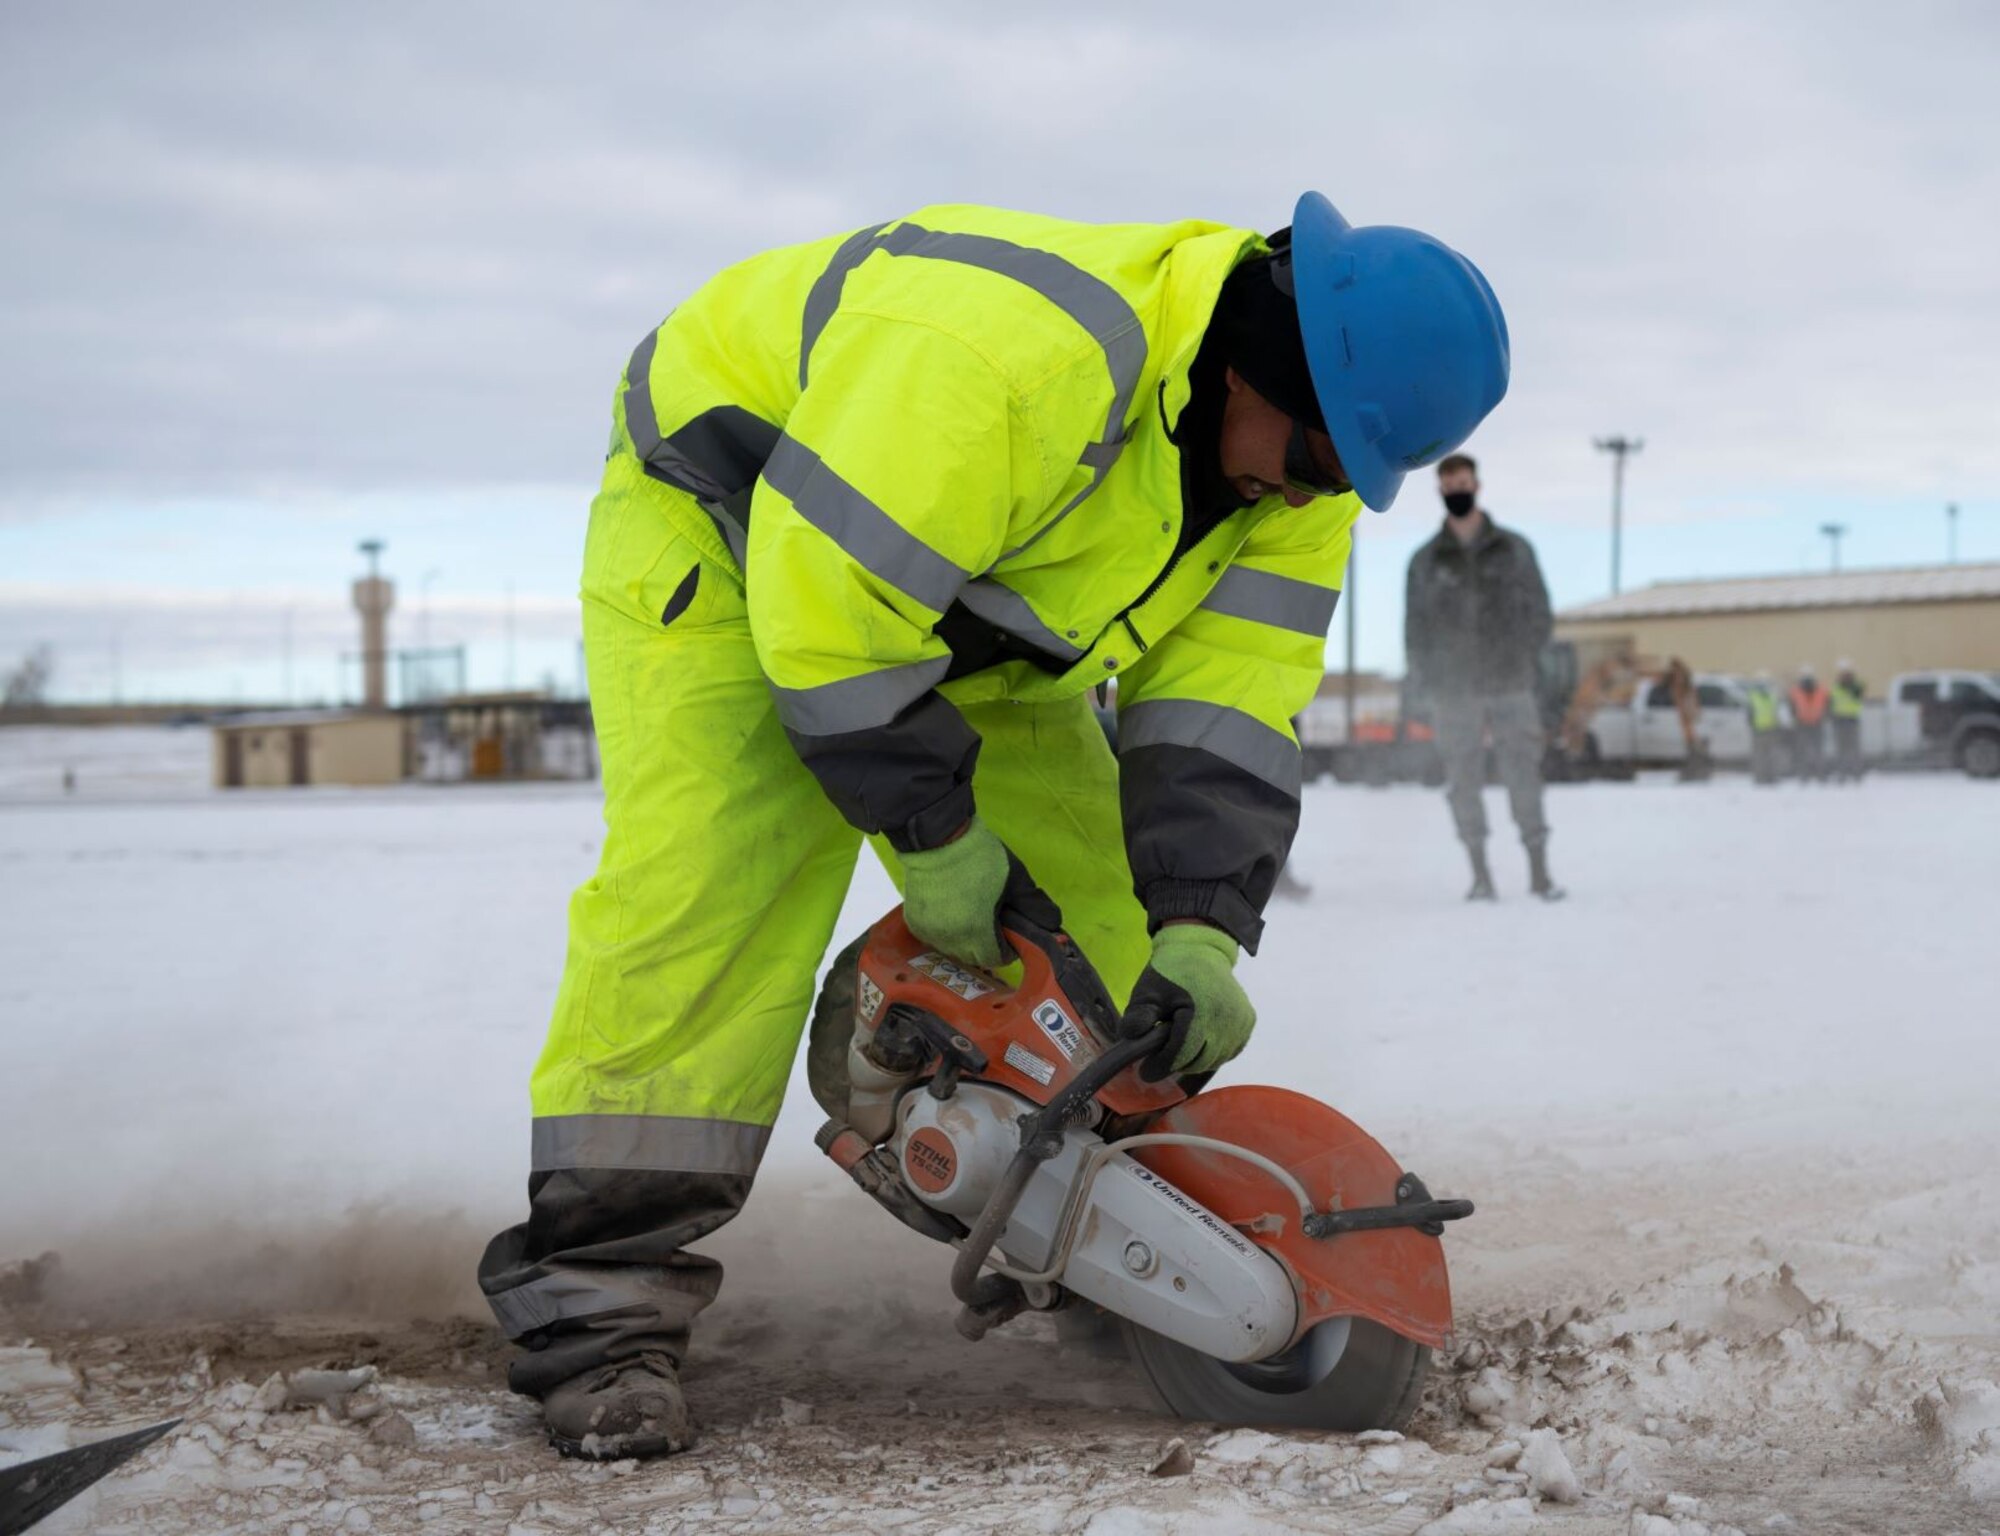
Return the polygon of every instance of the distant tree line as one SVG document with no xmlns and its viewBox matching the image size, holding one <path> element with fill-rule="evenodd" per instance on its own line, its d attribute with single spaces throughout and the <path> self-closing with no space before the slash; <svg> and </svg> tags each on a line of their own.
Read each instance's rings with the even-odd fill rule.
<svg viewBox="0 0 2000 1536">
<path fill-rule="evenodd" d="M 0 709 L 27 709 L 48 703 L 48 693 L 55 665 L 53 648 L 44 642 L 33 647 L 6 676 L 4 693 L 0 693 Z"/>
</svg>

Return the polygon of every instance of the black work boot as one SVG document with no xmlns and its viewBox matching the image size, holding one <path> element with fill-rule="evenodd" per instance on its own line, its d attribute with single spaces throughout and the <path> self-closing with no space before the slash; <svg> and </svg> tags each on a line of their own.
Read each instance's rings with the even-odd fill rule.
<svg viewBox="0 0 2000 1536">
<path fill-rule="evenodd" d="M 1548 870 L 1545 846 L 1535 845 L 1528 848 L 1531 881 L 1530 888 L 1532 894 L 1546 901 L 1555 902 L 1565 898 L 1567 892 L 1552 880 Z"/>
<path fill-rule="evenodd" d="M 1484 843 L 1476 845 L 1467 844 L 1473 872 L 1473 882 L 1466 896 L 1466 901 L 1496 901 L 1497 896 L 1486 857 Z"/>
<path fill-rule="evenodd" d="M 563 1455 L 605 1460 L 665 1455 L 687 1449 L 695 1439 L 674 1362 L 662 1353 L 648 1352 L 566 1381 L 545 1394 L 543 1404 L 550 1441 Z"/>
</svg>

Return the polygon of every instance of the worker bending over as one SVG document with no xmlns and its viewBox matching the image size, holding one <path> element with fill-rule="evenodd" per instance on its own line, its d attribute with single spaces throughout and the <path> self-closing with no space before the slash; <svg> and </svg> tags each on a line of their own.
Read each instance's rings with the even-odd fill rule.
<svg viewBox="0 0 2000 1536">
<path fill-rule="evenodd" d="M 742 1207 L 778 1112 L 817 972 L 866 833 L 903 889 L 910 928 L 969 965 L 1000 965 L 999 909 L 1052 897 L 1136 1030 L 1174 1022 L 1153 1072 L 1208 1073 L 1244 1048 L 1255 1014 L 1231 968 L 1258 937 L 1299 816 L 1300 756 L 1289 722 L 1313 696 L 1359 506 L 1387 509 L 1405 475 L 1455 449 L 1505 393 L 1509 354 L 1502 311 L 1475 267 L 1432 237 L 1399 227 L 1354 227 L 1312 192 L 1279 236 L 1202 222 L 1102 227 L 965 205 L 943 207 L 753 258 L 712 278 L 639 342 L 615 394 L 603 486 L 591 509 L 582 583 L 586 663 L 602 753 L 607 828 L 598 871 L 572 898 L 567 965 L 533 1084 L 528 1218 L 490 1243 L 479 1276 L 500 1323 L 523 1347 L 509 1381 L 540 1399 L 557 1445 L 600 1458 L 665 1453 L 692 1438 L 678 1376 L 693 1319 L 718 1293 L 720 1266 L 688 1250 Z M 1088 708 L 1092 690 L 1117 681 L 1117 758 Z"/>
</svg>

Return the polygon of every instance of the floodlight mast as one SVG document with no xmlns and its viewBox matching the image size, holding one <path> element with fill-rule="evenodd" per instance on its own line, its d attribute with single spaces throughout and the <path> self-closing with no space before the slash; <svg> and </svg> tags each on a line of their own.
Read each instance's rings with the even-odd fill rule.
<svg viewBox="0 0 2000 1536">
<path fill-rule="evenodd" d="M 1618 595 L 1621 590 L 1622 499 L 1625 464 L 1628 456 L 1643 449 L 1644 440 L 1621 435 L 1594 439 L 1596 449 L 1612 454 L 1614 465 L 1612 504 L 1612 529 L 1610 583 L 1611 595 Z"/>
</svg>

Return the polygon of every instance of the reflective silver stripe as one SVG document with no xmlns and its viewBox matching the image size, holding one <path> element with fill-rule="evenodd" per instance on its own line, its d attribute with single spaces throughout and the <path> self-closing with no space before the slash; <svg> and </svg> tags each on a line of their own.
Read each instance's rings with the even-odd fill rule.
<svg viewBox="0 0 2000 1536">
<path fill-rule="evenodd" d="M 969 582 L 959 594 L 959 600 L 968 610 L 995 627 L 1057 657 L 1075 659 L 1086 653 L 1084 649 L 1050 628 L 1040 619 L 1022 596 L 996 580 L 982 577 Z"/>
<path fill-rule="evenodd" d="M 488 1294 L 488 1303 L 507 1336 L 517 1340 L 559 1322 L 638 1307 L 668 1310 L 670 1316 L 688 1307 L 687 1293 L 673 1286 L 668 1272 L 654 1265 L 608 1264 L 582 1269 L 556 1269 L 526 1283 Z"/>
<path fill-rule="evenodd" d="M 743 522 L 726 509 L 703 501 L 703 509 L 709 514 L 725 544 L 736 561 L 739 570 L 747 570 L 747 530 Z"/>
<path fill-rule="evenodd" d="M 806 737 L 832 735 L 882 726 L 944 679 L 949 666 L 949 656 L 881 669 L 811 688 L 793 690 L 771 685 L 780 718 L 786 728 Z"/>
<path fill-rule="evenodd" d="M 1198 701 L 1168 699 L 1141 701 L 1121 711 L 1117 727 L 1120 754 L 1149 745 L 1175 745 L 1206 751 L 1227 761 L 1296 799 L 1300 792 L 1301 758 L 1298 746 L 1283 734 L 1235 708 Z"/>
<path fill-rule="evenodd" d="M 826 268 L 815 281 L 804 306 L 798 377 L 801 390 L 807 386 L 808 359 L 818 337 L 838 306 L 846 277 L 877 247 L 873 243 L 884 225 L 879 224 L 855 232 L 837 249 Z"/>
<path fill-rule="evenodd" d="M 1019 553 L 1047 534 L 1098 487 L 1126 444 L 1126 424 L 1143 372 L 1149 346 L 1138 314 L 1112 286 L 1055 254 L 985 235 L 933 231 L 906 221 L 884 232 L 884 225 L 857 232 L 842 243 L 808 294 L 802 328 L 800 384 L 806 384 L 807 355 L 836 308 L 848 274 L 875 251 L 952 261 L 981 268 L 1023 284 L 1063 310 L 1092 336 L 1104 351 L 1113 393 L 1101 440 L 1085 446 L 1078 461 L 1091 470 L 1091 479 L 1035 536 L 1002 557 Z"/>
<path fill-rule="evenodd" d="M 1055 254 L 984 235 L 933 231 L 905 222 L 880 237 L 880 245 L 892 253 L 954 261 L 991 271 L 1025 285 L 1062 309 L 1094 338 L 1103 349 L 1114 392 L 1101 440 L 1086 447 L 1079 460 L 1091 469 L 1091 480 L 1031 539 L 1002 557 L 1018 553 L 1047 534 L 1098 487 L 1123 448 L 1126 439 L 1125 422 L 1138 388 L 1147 355 L 1147 342 L 1139 316 L 1112 286 Z"/>
<path fill-rule="evenodd" d="M 1324 638 L 1328 632 L 1340 594 L 1339 590 L 1244 566 L 1230 566 L 1199 605 L 1202 609 L 1290 630 L 1302 634 Z"/>
<path fill-rule="evenodd" d="M 627 431 L 638 457 L 643 461 L 657 448 L 661 437 L 652 405 L 650 386 L 650 369 L 657 345 L 658 332 L 656 328 L 647 333 L 635 349 L 629 361 L 626 376 L 627 389 L 624 398 L 624 418 Z"/>
<path fill-rule="evenodd" d="M 723 1119 L 641 1115 L 572 1115 L 535 1117 L 532 1127 L 531 1167 L 535 1172 L 577 1168 L 639 1169 L 676 1172 L 754 1175 L 770 1135 L 770 1127 Z"/>
<path fill-rule="evenodd" d="M 721 405 L 705 411 L 668 436 L 661 435 L 650 392 L 650 370 L 658 339 L 657 329 L 641 340 L 628 365 L 624 410 L 625 428 L 646 473 L 695 497 L 709 515 L 740 567 L 745 561 L 747 521 L 756 480 L 780 438 L 780 429 L 738 405 Z"/>
<path fill-rule="evenodd" d="M 764 467 L 764 479 L 788 497 L 798 512 L 866 570 L 939 614 L 949 607 L 970 574 L 906 531 L 889 515 L 825 464 L 810 448 L 786 436 L 780 440 Z"/>
</svg>

